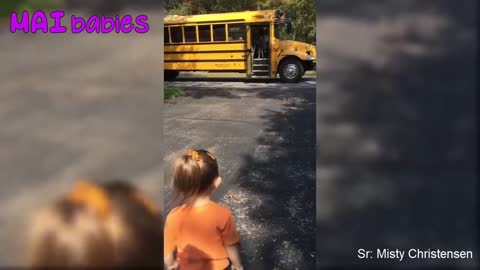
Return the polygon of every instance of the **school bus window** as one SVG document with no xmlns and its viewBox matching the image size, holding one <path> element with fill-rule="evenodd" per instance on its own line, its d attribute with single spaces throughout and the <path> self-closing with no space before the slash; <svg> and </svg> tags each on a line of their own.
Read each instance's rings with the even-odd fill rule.
<svg viewBox="0 0 480 270">
<path fill-rule="evenodd" d="M 235 41 L 246 40 L 246 28 L 244 24 L 230 24 L 229 26 L 228 24 L 229 41 Z"/>
<path fill-rule="evenodd" d="M 164 43 L 170 43 L 169 38 L 168 27 L 164 27 Z"/>
<path fill-rule="evenodd" d="M 222 25 L 213 25 L 214 42 L 215 41 L 226 41 L 226 29 L 224 24 L 220 24 Z"/>
<path fill-rule="evenodd" d="M 285 23 L 275 23 L 274 26 L 274 32 L 275 38 L 285 40 L 293 40 L 293 31 L 291 22 L 287 22 Z"/>
<path fill-rule="evenodd" d="M 182 33 L 182 27 L 172 27 L 170 28 L 171 34 L 171 39 L 172 43 L 181 43 L 183 42 Z"/>
<path fill-rule="evenodd" d="M 194 26 L 184 26 L 185 40 L 185 42 L 197 42 L 196 31 L 196 27 Z"/>
<path fill-rule="evenodd" d="M 200 25 L 198 26 L 199 36 L 199 41 L 202 42 L 207 42 L 211 41 L 211 26 L 209 25 Z"/>
</svg>

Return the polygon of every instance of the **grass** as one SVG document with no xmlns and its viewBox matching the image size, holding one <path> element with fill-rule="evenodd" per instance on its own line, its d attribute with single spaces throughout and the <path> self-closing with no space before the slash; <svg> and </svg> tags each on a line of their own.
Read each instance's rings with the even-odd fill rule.
<svg viewBox="0 0 480 270">
<path fill-rule="evenodd" d="M 311 71 L 306 71 L 304 76 L 310 76 L 315 77 L 316 75 L 316 71 L 314 70 L 309 70 Z"/>
<path fill-rule="evenodd" d="M 164 99 L 167 100 L 185 95 L 184 91 L 180 88 L 175 86 L 167 85 L 165 85 L 164 92 Z"/>
</svg>

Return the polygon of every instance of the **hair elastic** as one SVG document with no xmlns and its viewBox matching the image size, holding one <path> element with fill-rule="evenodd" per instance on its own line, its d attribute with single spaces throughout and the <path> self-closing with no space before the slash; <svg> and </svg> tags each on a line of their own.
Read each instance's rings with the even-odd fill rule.
<svg viewBox="0 0 480 270">
<path fill-rule="evenodd" d="M 192 158 L 197 161 L 200 161 L 200 156 L 198 152 L 194 150 L 188 150 L 186 154 L 188 156 Z"/>
<path fill-rule="evenodd" d="M 69 194 L 68 199 L 73 202 L 79 204 L 84 205 L 94 210 L 97 215 L 101 218 L 106 218 L 110 213 L 111 207 L 111 203 L 107 195 L 103 189 L 99 186 L 89 181 L 81 180 L 75 186 L 71 193 Z"/>
</svg>

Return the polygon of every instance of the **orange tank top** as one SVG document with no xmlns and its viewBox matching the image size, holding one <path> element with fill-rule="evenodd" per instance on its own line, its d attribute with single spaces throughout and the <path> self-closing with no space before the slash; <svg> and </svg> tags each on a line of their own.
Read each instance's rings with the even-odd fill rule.
<svg viewBox="0 0 480 270">
<path fill-rule="evenodd" d="M 239 235 L 236 229 L 233 218 L 229 209 L 213 202 L 208 202 L 207 204 L 195 207 L 184 205 L 175 208 L 168 214 L 165 225 L 164 238 L 164 255 L 171 254 L 177 249 L 177 260 L 181 270 L 224 270 L 229 264 L 228 256 L 225 249 L 226 246 L 235 244 L 239 242 Z"/>
</svg>

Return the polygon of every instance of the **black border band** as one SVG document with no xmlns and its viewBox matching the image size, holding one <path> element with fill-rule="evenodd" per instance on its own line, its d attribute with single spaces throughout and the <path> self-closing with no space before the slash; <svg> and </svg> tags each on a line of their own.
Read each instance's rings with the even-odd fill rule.
<svg viewBox="0 0 480 270">
<path fill-rule="evenodd" d="M 164 51 L 164 54 L 193 54 L 210 53 L 246 53 L 251 51 L 249 50 L 206 50 L 202 51 Z"/>
<path fill-rule="evenodd" d="M 212 42 L 200 42 L 182 43 L 164 43 L 164 46 L 183 46 L 200 45 L 208 45 L 227 44 L 246 44 L 246 42 L 244 41 L 216 41 Z"/>
<path fill-rule="evenodd" d="M 233 19 L 231 20 L 222 20 L 210 21 L 192 22 L 174 23 L 170 23 L 164 22 L 164 27 L 168 27 L 180 25 L 186 25 L 190 24 L 194 25 L 209 24 L 214 24 L 219 23 L 217 24 L 227 23 L 240 22 L 238 23 L 245 22 L 247 21 L 244 19 Z"/>
</svg>

